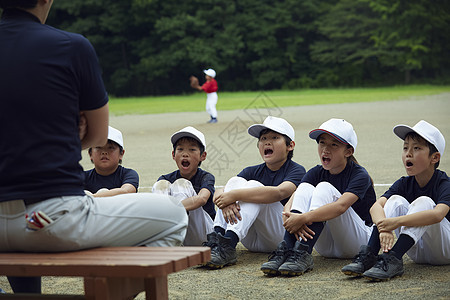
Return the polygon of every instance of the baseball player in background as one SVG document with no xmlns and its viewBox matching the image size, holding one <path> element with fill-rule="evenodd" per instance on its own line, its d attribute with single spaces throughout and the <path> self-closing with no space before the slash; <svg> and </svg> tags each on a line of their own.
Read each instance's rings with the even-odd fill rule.
<svg viewBox="0 0 450 300">
<path fill-rule="evenodd" d="M 300 182 L 305 172 L 305 168 L 292 160 L 295 144 L 294 140 L 295 136 L 294 129 L 286 120 L 270 116 L 265 119 L 264 124 L 256 124 L 248 127 L 248 133 L 258 139 L 257 146 L 264 163 L 246 168 L 227 182 L 224 189 L 217 189 L 213 199 L 219 209 L 214 222 L 214 231 L 208 235 L 207 241 L 203 245 L 211 247 L 211 259 L 206 265 L 211 268 L 220 268 L 237 262 L 236 246 L 239 241 L 248 249 L 255 252 L 270 252 L 283 238 L 284 230 L 282 224 L 282 215 L 283 207 Z"/>
<path fill-rule="evenodd" d="M 283 212 L 285 233 L 284 239 L 270 257 L 269 261 L 260 266 L 263 272 L 270 275 L 278 275 L 297 276 L 313 269 L 313 259 L 311 254 L 314 246 L 318 253 L 325 257 L 346 258 L 354 257 L 358 252 L 361 242 L 367 242 L 372 231 L 372 221 L 369 210 L 376 200 L 376 196 L 371 178 L 365 169 L 359 165 L 353 155 L 357 145 L 357 137 L 352 125 L 343 119 L 330 119 L 322 124 L 318 129 L 312 130 L 309 134 L 310 138 L 316 140 L 318 145 L 318 152 L 321 164 L 310 169 L 303 178 L 301 183 L 286 205 Z"/>
<path fill-rule="evenodd" d="M 216 106 L 218 99 L 217 91 L 218 87 L 217 81 L 215 80 L 216 74 L 215 70 L 211 69 L 203 70 L 205 77 L 206 81 L 201 87 L 199 84 L 198 78 L 194 76 L 190 76 L 190 83 L 191 87 L 200 91 L 205 91 L 207 95 L 206 106 L 206 110 L 210 115 L 211 119 L 206 123 L 217 123 L 217 113 Z"/>
<path fill-rule="evenodd" d="M 375 226 L 373 232 L 367 245 L 363 244 L 359 253 L 353 262 L 342 269 L 343 274 L 353 276 L 363 276 L 373 281 L 384 281 L 403 274 L 404 270 L 402 257 L 406 253 L 416 263 L 439 265 L 450 264 L 450 180 L 446 173 L 437 168 L 444 152 L 445 146 L 445 138 L 438 129 L 422 119 L 412 128 L 406 125 L 399 125 L 394 127 L 394 133 L 404 141 L 403 145 L 402 160 L 408 176 L 399 179 L 379 198 L 370 210 Z M 398 240 L 394 245 L 394 230 Z M 382 255 L 377 255 L 381 249 Z"/>
</svg>

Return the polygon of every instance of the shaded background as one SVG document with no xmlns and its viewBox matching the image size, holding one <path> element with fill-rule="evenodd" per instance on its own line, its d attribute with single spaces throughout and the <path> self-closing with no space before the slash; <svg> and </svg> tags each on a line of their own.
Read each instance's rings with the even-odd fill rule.
<svg viewBox="0 0 450 300">
<path fill-rule="evenodd" d="M 47 24 L 63 29 L 85 35 L 94 45 L 104 72 L 104 81 L 110 94 L 116 96 L 177 94 L 193 92 L 187 80 L 192 73 L 203 81 L 202 69 L 213 67 L 217 72 L 220 91 L 377 86 L 416 83 L 450 84 L 450 1 L 444 0 L 283 0 L 279 1 L 259 0 L 134 0 L 124 1 L 102 0 L 59 0 L 54 2 Z"/>
</svg>

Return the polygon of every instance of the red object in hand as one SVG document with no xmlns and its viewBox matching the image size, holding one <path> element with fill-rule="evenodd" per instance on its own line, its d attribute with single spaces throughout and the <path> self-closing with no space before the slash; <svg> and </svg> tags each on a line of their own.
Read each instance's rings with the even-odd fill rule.
<svg viewBox="0 0 450 300">
<path fill-rule="evenodd" d="M 31 216 L 26 215 L 27 223 L 27 228 L 33 230 L 37 230 L 41 229 L 50 224 L 54 221 L 44 213 L 41 211 L 37 211 L 39 212 L 33 212 L 32 211 Z"/>
</svg>

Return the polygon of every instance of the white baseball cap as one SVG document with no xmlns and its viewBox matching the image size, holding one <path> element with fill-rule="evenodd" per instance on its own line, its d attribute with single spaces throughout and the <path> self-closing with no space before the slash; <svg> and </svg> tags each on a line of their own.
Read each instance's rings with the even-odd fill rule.
<svg viewBox="0 0 450 300">
<path fill-rule="evenodd" d="M 205 74 L 213 78 L 215 78 L 216 74 L 215 70 L 214 70 L 210 68 L 211 69 L 203 70 L 203 71 Z"/>
<path fill-rule="evenodd" d="M 415 132 L 427 141 L 434 145 L 441 155 L 442 157 L 444 152 L 445 146 L 445 138 L 437 128 L 429 123 L 423 120 L 422 120 L 412 127 L 401 124 L 394 127 L 393 130 L 396 135 L 403 140 L 404 140 L 407 134 L 411 132 Z"/>
<path fill-rule="evenodd" d="M 252 136 L 259 138 L 260 134 L 263 130 L 268 129 L 287 136 L 294 142 L 295 136 L 295 132 L 292 126 L 285 120 L 281 118 L 269 116 L 264 120 L 263 124 L 255 124 L 251 125 L 248 129 L 248 133 Z"/>
<path fill-rule="evenodd" d="M 114 141 L 115 142 L 123 148 L 124 148 L 123 137 L 121 131 L 118 130 L 110 126 L 108 126 L 108 140 Z"/>
<path fill-rule="evenodd" d="M 175 133 L 171 136 L 171 141 L 173 145 L 181 138 L 184 137 L 190 137 L 195 139 L 201 143 L 206 150 L 206 142 L 203 133 L 191 126 L 188 126 Z"/>
<path fill-rule="evenodd" d="M 316 140 L 321 134 L 326 133 L 331 135 L 343 143 L 352 146 L 354 150 L 356 150 L 357 142 L 357 136 L 351 124 L 343 119 L 337 119 L 333 118 L 323 123 L 318 129 L 313 130 L 309 133 L 309 137 Z"/>
</svg>

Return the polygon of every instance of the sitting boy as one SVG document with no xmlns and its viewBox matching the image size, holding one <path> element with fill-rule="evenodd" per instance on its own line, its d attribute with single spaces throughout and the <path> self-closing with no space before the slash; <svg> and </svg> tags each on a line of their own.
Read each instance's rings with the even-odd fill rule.
<svg viewBox="0 0 450 300">
<path fill-rule="evenodd" d="M 399 125 L 394 127 L 394 133 L 404 141 L 403 146 L 402 160 L 408 176 L 401 178 L 394 183 L 384 195 L 380 197 L 370 210 L 375 227 L 367 245 L 362 245 L 359 253 L 353 262 L 342 269 L 343 274 L 354 276 L 363 276 L 373 281 L 383 281 L 403 274 L 404 270 L 402 258 L 405 253 L 415 262 L 437 265 L 450 264 L 450 180 L 446 173 L 437 169 L 445 147 L 445 139 L 439 130 L 432 125 L 422 120 L 413 127 Z M 394 230 L 398 239 L 394 244 Z M 384 252 L 377 257 L 380 248 Z"/>
<path fill-rule="evenodd" d="M 88 152 L 92 163 L 94 163 L 95 168 L 85 172 L 85 191 L 95 197 L 106 197 L 128 193 L 137 193 L 139 182 L 139 178 L 138 174 L 135 170 L 122 167 L 121 164 L 125 152 L 122 133 L 109 125 L 108 132 L 108 141 L 106 145 L 102 147 L 89 148 Z"/>
<path fill-rule="evenodd" d="M 217 190 L 214 196 L 214 203 L 218 206 L 219 210 L 214 222 L 214 231 L 208 234 L 208 238 L 204 245 L 211 247 L 211 259 L 206 265 L 211 268 L 220 268 L 237 262 L 236 251 L 236 246 L 239 241 L 250 251 L 261 252 L 270 252 L 283 240 L 284 230 L 282 217 L 283 207 L 299 185 L 305 172 L 305 168 L 292 160 L 295 134 L 293 127 L 284 119 L 268 116 L 262 124 L 254 124 L 248 128 L 248 133 L 258 139 L 257 145 L 260 155 L 264 162 L 262 164 L 248 167 L 242 170 L 236 177 L 232 177 L 227 183 L 224 189 Z"/>
<path fill-rule="evenodd" d="M 206 142 L 203 133 L 192 127 L 188 126 L 173 134 L 171 140 L 173 146 L 172 157 L 179 169 L 168 174 L 160 176 L 152 189 L 153 193 L 161 193 L 171 195 L 179 199 L 185 208 L 189 216 L 189 221 L 186 235 L 183 245 L 188 246 L 200 246 L 206 239 L 208 233 L 212 231 L 213 227 L 213 221 L 216 214 L 213 201 L 215 178 L 211 173 L 205 171 L 200 168 L 201 162 L 205 160 L 207 154 L 205 150 Z"/>
</svg>

